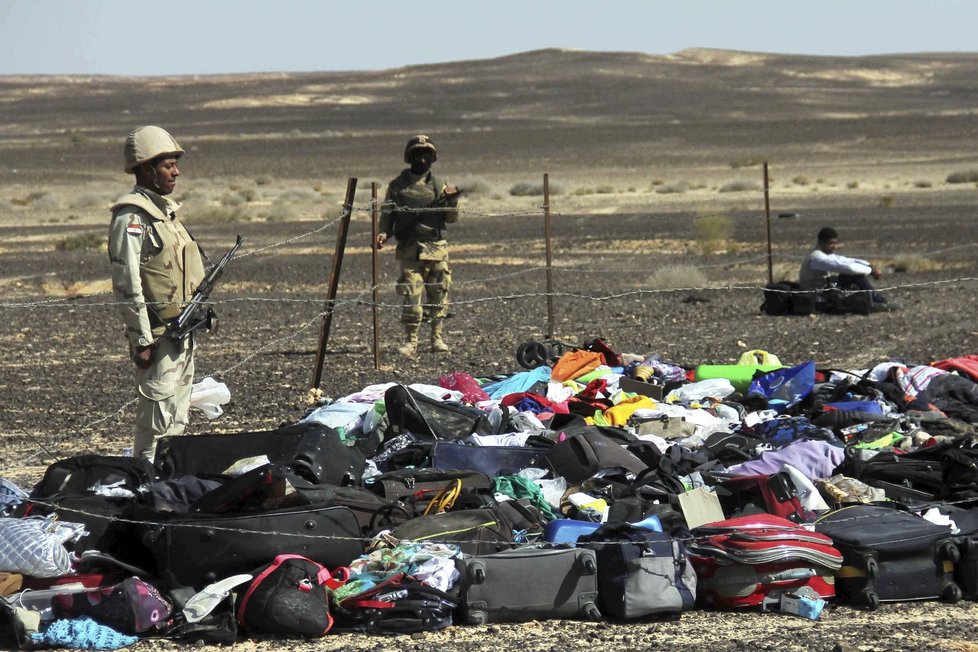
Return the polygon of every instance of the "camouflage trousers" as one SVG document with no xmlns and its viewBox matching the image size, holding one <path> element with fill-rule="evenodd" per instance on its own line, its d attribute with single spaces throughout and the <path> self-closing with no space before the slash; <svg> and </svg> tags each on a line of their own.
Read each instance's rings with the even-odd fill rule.
<svg viewBox="0 0 978 652">
<path fill-rule="evenodd" d="M 425 319 L 443 319 L 447 314 L 448 294 L 451 283 L 451 272 L 447 260 L 433 261 L 421 260 L 417 261 L 401 260 L 401 274 L 396 287 L 396 292 L 403 297 L 401 322 L 412 324 L 419 324 Z"/>
<path fill-rule="evenodd" d="M 133 456 L 154 459 L 156 441 L 161 437 L 183 434 L 187 425 L 194 374 L 193 345 L 193 335 L 182 342 L 177 342 L 165 336 L 158 341 L 151 366 L 146 369 L 136 368 L 135 377 L 138 392 Z"/>
</svg>

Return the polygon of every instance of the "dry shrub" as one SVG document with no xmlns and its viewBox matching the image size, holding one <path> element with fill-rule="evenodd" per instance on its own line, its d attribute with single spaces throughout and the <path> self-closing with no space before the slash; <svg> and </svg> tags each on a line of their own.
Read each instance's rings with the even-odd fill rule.
<svg viewBox="0 0 978 652">
<path fill-rule="evenodd" d="M 879 203 L 879 207 L 886 208 L 893 206 L 895 202 L 895 198 L 893 196 L 887 195 L 880 198 Z"/>
<path fill-rule="evenodd" d="M 276 202 L 294 203 L 313 202 L 318 202 L 322 199 L 320 194 L 310 189 L 290 189 L 284 191 L 276 198 Z"/>
<path fill-rule="evenodd" d="M 192 222 L 198 224 L 212 223 L 223 224 L 251 221 L 251 217 L 246 212 L 244 208 L 240 206 L 229 207 L 217 206 L 208 206 L 196 212 L 192 215 Z"/>
<path fill-rule="evenodd" d="M 742 180 L 736 180 L 734 181 L 730 181 L 719 188 L 719 192 L 723 193 L 732 192 L 736 192 L 755 191 L 761 189 L 758 183 L 752 181 Z"/>
<path fill-rule="evenodd" d="M 744 158 L 732 160 L 729 164 L 731 168 L 736 169 L 754 167 L 759 165 L 763 162 L 758 159 L 750 157 L 746 157 Z"/>
<path fill-rule="evenodd" d="M 796 185 L 807 185 L 810 183 L 808 178 L 804 176 L 799 176 L 792 177 L 792 182 Z"/>
<path fill-rule="evenodd" d="M 657 194 L 680 194 L 684 193 L 688 190 L 689 186 L 684 180 L 672 183 L 660 185 L 654 189 Z"/>
<path fill-rule="evenodd" d="M 267 175 L 260 175 L 255 178 L 255 184 L 259 186 L 270 185 L 273 180 L 271 176 Z"/>
<path fill-rule="evenodd" d="M 61 203 L 57 196 L 49 192 L 40 191 L 38 192 L 32 192 L 23 199 L 23 205 L 28 205 L 33 208 L 39 210 L 55 210 L 61 207 Z"/>
<path fill-rule="evenodd" d="M 480 176 L 469 175 L 461 178 L 454 184 L 468 195 L 482 195 L 489 194 L 493 189 L 492 183 Z"/>
<path fill-rule="evenodd" d="M 978 170 L 969 170 L 967 171 L 960 171 L 949 174 L 946 179 L 946 182 L 951 184 L 964 183 L 978 182 Z"/>
<path fill-rule="evenodd" d="M 772 277 L 775 282 L 793 282 L 798 280 L 799 266 L 798 264 L 781 263 L 775 263 L 772 267 Z"/>
<path fill-rule="evenodd" d="M 846 186 L 849 189 L 857 189 L 859 186 L 859 181 L 855 180 L 854 180 L 847 183 Z"/>
<path fill-rule="evenodd" d="M 106 248 L 106 236 L 104 232 L 87 232 L 65 237 L 60 240 L 55 246 L 56 250 L 63 251 L 98 250 Z"/>
<path fill-rule="evenodd" d="M 701 287 L 705 286 L 708 281 L 706 274 L 700 269 L 691 265 L 675 264 L 661 267 L 655 270 L 646 281 L 647 287 L 655 289 L 671 289 Z"/>
<path fill-rule="evenodd" d="M 904 255 L 894 259 L 891 264 L 894 273 L 920 272 L 941 270 L 944 267 L 939 263 L 919 255 Z"/>
<path fill-rule="evenodd" d="M 81 193 L 71 197 L 68 203 L 68 207 L 72 209 L 80 209 L 102 207 L 108 203 L 102 195 L 95 193 Z"/>
<path fill-rule="evenodd" d="M 925 180 L 918 180 L 913 183 L 916 188 L 931 188 L 933 184 L 929 181 Z"/>
<path fill-rule="evenodd" d="M 702 252 L 708 254 L 727 249 L 733 234 L 734 225 L 732 220 L 728 215 L 718 214 L 705 214 L 696 216 L 693 221 L 693 237 Z"/>
<path fill-rule="evenodd" d="M 616 191 L 613 186 L 607 184 L 603 184 L 598 186 L 594 191 L 598 194 L 612 194 Z"/>
<path fill-rule="evenodd" d="M 511 196 L 543 196 L 543 184 L 542 180 L 538 182 L 517 182 L 510 187 L 509 192 Z M 557 195 L 565 193 L 562 185 L 551 179 L 549 182 L 549 190 L 551 195 Z"/>
<path fill-rule="evenodd" d="M 221 205 L 229 207 L 235 207 L 243 205 L 246 201 L 244 197 L 238 192 L 232 192 L 224 195 L 221 201 Z"/>
</svg>

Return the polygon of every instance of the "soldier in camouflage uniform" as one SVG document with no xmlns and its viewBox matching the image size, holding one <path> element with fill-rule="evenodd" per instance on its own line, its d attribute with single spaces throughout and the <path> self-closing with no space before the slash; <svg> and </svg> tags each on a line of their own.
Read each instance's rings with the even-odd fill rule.
<svg viewBox="0 0 978 652">
<path fill-rule="evenodd" d="M 404 152 L 404 160 L 410 167 L 389 183 L 380 218 L 380 231 L 376 243 L 379 250 L 392 234 L 397 242 L 395 256 L 400 264 L 400 277 L 397 284 L 397 293 L 403 296 L 402 321 L 407 339 L 397 352 L 409 357 L 414 356 L 422 320 L 431 320 L 431 351 L 448 353 L 449 349 L 443 338 L 443 320 L 446 316 L 451 274 L 448 262 L 448 246 L 445 236 L 446 224 L 457 222 L 459 189 L 445 184 L 433 175 L 430 168 L 437 158 L 435 146 L 427 136 L 419 135 L 409 140 Z"/>
<path fill-rule="evenodd" d="M 181 205 L 170 198 L 179 175 L 177 161 L 184 151 L 170 134 L 157 126 L 144 126 L 133 131 L 124 142 L 125 171 L 135 175 L 136 186 L 113 204 L 108 249 L 111 262 L 113 290 L 118 301 L 122 302 L 130 356 L 135 364 L 137 404 L 133 455 L 152 459 L 158 437 L 182 434 L 187 423 L 194 374 L 193 335 L 177 342 L 166 334 L 166 323 L 177 316 L 205 275 L 200 248 L 176 215 Z"/>
</svg>

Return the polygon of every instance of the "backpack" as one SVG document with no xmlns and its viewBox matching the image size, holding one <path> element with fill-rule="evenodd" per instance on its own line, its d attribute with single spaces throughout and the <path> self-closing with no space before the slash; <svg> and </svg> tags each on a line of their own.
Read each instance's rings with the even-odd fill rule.
<svg viewBox="0 0 978 652">
<path fill-rule="evenodd" d="M 240 599 L 236 619 L 243 629 L 256 632 L 312 638 L 324 636 L 332 627 L 333 619 L 329 611 L 328 590 L 342 584 L 331 577 L 329 571 L 321 565 L 302 556 L 285 554 L 277 556 L 272 563 L 256 571 L 254 580 L 250 583 Z"/>
</svg>

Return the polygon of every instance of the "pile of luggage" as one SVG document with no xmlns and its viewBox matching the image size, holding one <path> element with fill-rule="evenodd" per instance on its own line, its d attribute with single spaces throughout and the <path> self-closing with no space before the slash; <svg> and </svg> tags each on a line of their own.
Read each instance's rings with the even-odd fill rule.
<svg viewBox="0 0 978 652">
<path fill-rule="evenodd" d="M 764 351 L 748 351 L 738 364 L 683 367 L 652 356 L 620 355 L 598 339 L 522 371 L 480 380 L 459 372 L 443 375 L 436 385 L 376 385 L 316 408 L 299 422 L 268 431 L 166 438 L 158 444 L 154 461 L 88 454 L 55 462 L 29 493 L 4 480 L 0 489 L 0 646 L 44 645 L 122 647 L 145 635 L 224 644 L 252 634 L 315 637 L 331 632 L 408 633 L 450 626 L 563 618 L 600 619 L 675 618 L 692 608 L 769 610 L 817 619 L 828 600 L 876 609 L 882 601 L 978 599 L 978 445 L 978 355 L 921 365 L 894 362 L 859 371 L 821 370 L 812 360 L 789 366 Z"/>
</svg>

